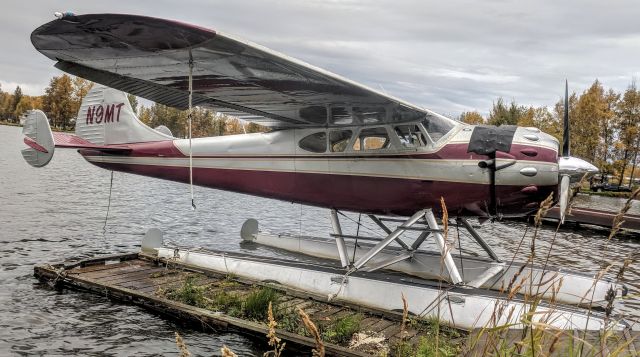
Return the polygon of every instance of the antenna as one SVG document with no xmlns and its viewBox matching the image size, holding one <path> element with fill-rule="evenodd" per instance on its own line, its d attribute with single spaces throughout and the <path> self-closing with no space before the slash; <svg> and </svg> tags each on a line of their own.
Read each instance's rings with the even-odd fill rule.
<svg viewBox="0 0 640 357">
<path fill-rule="evenodd" d="M 563 129 L 563 144 L 562 153 L 563 157 L 570 157 L 570 132 L 569 113 L 569 109 L 568 86 L 568 80 L 565 80 L 565 87 L 564 106 Z"/>
</svg>

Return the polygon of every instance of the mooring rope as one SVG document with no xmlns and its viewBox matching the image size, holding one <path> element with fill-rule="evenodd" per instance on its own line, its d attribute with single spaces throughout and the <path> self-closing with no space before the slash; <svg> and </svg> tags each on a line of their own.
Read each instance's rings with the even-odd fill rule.
<svg viewBox="0 0 640 357">
<path fill-rule="evenodd" d="M 104 222 L 103 229 L 103 237 L 107 236 L 106 235 L 106 227 L 107 225 L 110 208 L 111 203 L 112 191 L 114 172 L 115 171 L 111 171 L 110 180 L 109 193 L 108 200 L 108 204 Z"/>
<path fill-rule="evenodd" d="M 194 199 L 193 180 L 193 170 L 192 135 L 192 131 L 193 101 L 193 59 L 191 51 L 189 51 L 189 68 L 188 85 L 189 89 L 188 104 L 188 120 L 189 142 L 189 171 L 190 189 L 191 201 L 192 209 L 195 211 L 196 207 Z"/>
</svg>

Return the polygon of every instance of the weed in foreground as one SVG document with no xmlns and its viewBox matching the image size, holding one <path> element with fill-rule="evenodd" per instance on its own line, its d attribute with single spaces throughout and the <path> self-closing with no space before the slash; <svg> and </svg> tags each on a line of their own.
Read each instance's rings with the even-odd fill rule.
<svg viewBox="0 0 640 357">
<path fill-rule="evenodd" d="M 206 301 L 204 292 L 206 288 L 201 286 L 197 286 L 197 277 L 192 275 L 187 277 L 184 281 L 182 286 L 176 289 L 170 289 L 163 292 L 166 297 L 172 300 L 178 301 L 186 304 L 202 308 L 206 307 Z"/>
<path fill-rule="evenodd" d="M 191 356 L 191 354 L 188 349 L 183 339 L 178 332 L 175 332 L 175 334 L 176 344 L 180 352 L 180 357 L 187 357 Z"/>
<path fill-rule="evenodd" d="M 322 335 L 327 342 L 342 344 L 349 342 L 354 334 L 360 330 L 360 324 L 363 318 L 362 314 L 356 314 L 352 315 L 349 315 L 338 319 L 332 324 L 325 328 Z"/>
<path fill-rule="evenodd" d="M 262 287 L 257 290 L 250 293 L 245 299 L 243 305 L 243 314 L 248 318 L 263 321 L 267 318 L 268 310 L 270 304 L 275 304 L 279 296 L 277 291 L 268 287 Z"/>
<path fill-rule="evenodd" d="M 314 337 L 316 346 L 316 348 L 312 350 L 313 354 L 313 357 L 325 357 L 325 351 L 324 344 L 321 337 L 319 332 L 316 326 L 307 314 L 303 310 L 299 308 L 298 312 L 304 324 L 310 335 Z"/>
<path fill-rule="evenodd" d="M 286 343 L 281 343 L 281 339 L 276 336 L 276 328 L 278 324 L 275 320 L 273 313 L 272 307 L 272 303 L 269 301 L 268 310 L 268 332 L 266 336 L 268 339 L 268 345 L 274 348 L 273 350 L 265 352 L 263 356 L 266 357 L 272 356 L 275 357 L 280 357 L 285 347 Z"/>
</svg>

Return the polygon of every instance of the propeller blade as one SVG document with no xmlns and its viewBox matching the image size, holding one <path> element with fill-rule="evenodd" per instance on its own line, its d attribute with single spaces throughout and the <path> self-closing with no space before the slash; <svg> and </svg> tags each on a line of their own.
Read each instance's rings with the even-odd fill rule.
<svg viewBox="0 0 640 357">
<path fill-rule="evenodd" d="M 567 206 L 569 201 L 570 189 L 570 176 L 566 175 L 562 175 L 561 179 L 559 191 L 560 198 L 559 202 L 560 210 L 560 223 L 563 224 L 564 222 L 567 210 Z"/>
<path fill-rule="evenodd" d="M 565 91 L 564 106 L 563 129 L 563 140 L 562 157 L 570 157 L 570 139 L 569 116 L 569 109 L 568 86 L 568 82 L 569 81 L 565 80 Z"/>
</svg>

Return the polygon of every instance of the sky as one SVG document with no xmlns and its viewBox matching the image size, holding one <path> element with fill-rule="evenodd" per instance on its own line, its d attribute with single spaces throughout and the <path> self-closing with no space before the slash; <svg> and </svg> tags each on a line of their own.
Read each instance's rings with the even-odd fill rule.
<svg viewBox="0 0 640 357">
<path fill-rule="evenodd" d="M 52 76 L 61 75 L 51 61 L 34 49 L 29 40 L 30 33 L 40 25 L 52 20 L 54 11 L 71 11 L 77 14 L 100 13 L 130 13 L 178 20 L 225 32 L 260 44 L 426 108 L 454 117 L 465 111 L 477 110 L 486 115 L 495 99 L 501 97 L 524 105 L 551 106 L 563 96 L 565 78 L 569 79 L 570 91 L 582 92 L 597 78 L 608 88 L 623 91 L 640 73 L 640 2 L 632 0 L 590 1 L 558 0 L 518 1 L 485 0 L 481 1 L 381 0 L 196 0 L 110 1 L 3 0 L 0 16 L 0 83 L 3 91 L 13 91 L 18 83 L 26 94 L 41 95 Z"/>
</svg>

